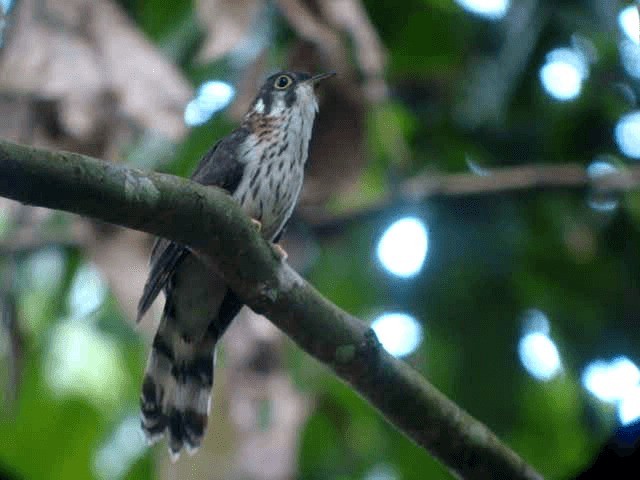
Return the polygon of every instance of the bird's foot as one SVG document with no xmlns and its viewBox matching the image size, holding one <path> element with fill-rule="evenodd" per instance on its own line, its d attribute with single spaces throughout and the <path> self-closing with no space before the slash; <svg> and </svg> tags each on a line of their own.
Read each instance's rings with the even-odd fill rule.
<svg viewBox="0 0 640 480">
<path fill-rule="evenodd" d="M 260 232 L 262 228 L 262 223 L 258 220 L 252 218 L 250 219 L 252 224 L 257 231 Z"/>
<path fill-rule="evenodd" d="M 276 243 L 272 243 L 271 245 L 274 252 L 278 259 L 282 262 L 286 261 L 288 257 L 288 253 L 284 250 L 282 246 Z"/>
<path fill-rule="evenodd" d="M 287 252 L 277 243 L 271 243 L 272 249 L 278 259 L 283 262 L 287 260 L 288 256 Z M 262 224 L 260 221 L 253 218 L 250 218 L 252 224 L 256 231 L 260 232 L 262 228 Z"/>
</svg>

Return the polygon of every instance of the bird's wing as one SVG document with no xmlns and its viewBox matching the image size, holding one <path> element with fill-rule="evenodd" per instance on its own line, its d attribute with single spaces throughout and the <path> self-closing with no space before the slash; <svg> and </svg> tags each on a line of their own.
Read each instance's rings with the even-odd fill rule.
<svg viewBox="0 0 640 480">
<path fill-rule="evenodd" d="M 150 263 L 151 267 L 150 273 L 144 287 L 143 293 L 138 305 L 137 322 L 139 322 L 166 284 L 176 267 L 188 252 L 186 248 L 176 243 L 161 238 L 157 238 L 153 246 Z"/>
<path fill-rule="evenodd" d="M 233 194 L 242 178 L 244 166 L 238 159 L 237 151 L 238 147 L 248 134 L 247 130 L 240 128 L 224 139 L 218 142 L 205 154 L 192 176 L 192 180 L 202 184 L 222 188 Z M 169 240 L 158 238 L 154 244 L 150 258 L 151 269 L 138 305 L 137 321 L 139 321 L 149 308 L 174 272 L 176 268 L 188 253 L 189 250 L 185 247 Z"/>
<path fill-rule="evenodd" d="M 195 181 L 204 185 L 216 186 L 225 190 L 231 194 L 233 194 L 242 178 L 244 169 L 244 163 L 240 160 L 240 155 L 238 151 L 239 147 L 249 134 L 249 132 L 246 128 L 240 127 L 215 145 L 202 159 L 191 177 Z"/>
</svg>

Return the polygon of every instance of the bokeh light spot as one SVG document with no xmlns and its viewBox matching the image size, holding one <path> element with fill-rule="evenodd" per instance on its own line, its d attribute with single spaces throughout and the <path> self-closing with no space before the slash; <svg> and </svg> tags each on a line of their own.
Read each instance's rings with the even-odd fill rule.
<svg viewBox="0 0 640 480">
<path fill-rule="evenodd" d="M 14 0 L 0 0 L 0 13 L 7 14 L 8 14 L 12 7 L 13 6 Z"/>
<path fill-rule="evenodd" d="M 396 480 L 400 479 L 400 476 L 396 469 L 392 466 L 387 464 L 377 464 L 367 472 L 364 477 L 365 480 Z"/>
<path fill-rule="evenodd" d="M 620 400 L 618 404 L 618 419 L 622 425 L 628 425 L 637 421 L 640 417 L 640 385 L 635 386 L 630 388 Z"/>
<path fill-rule="evenodd" d="M 51 290 L 56 288 L 62 279 L 64 273 L 66 256 L 63 250 L 58 248 L 45 248 L 30 255 L 25 263 L 25 279 L 28 287 L 37 290 Z"/>
<path fill-rule="evenodd" d="M 372 322 L 371 327 L 374 331 L 378 339 L 387 352 L 396 357 L 404 357 L 414 352 L 418 347 L 422 341 L 423 336 L 422 327 L 418 321 L 412 316 L 405 313 L 394 312 L 382 314 Z"/>
<path fill-rule="evenodd" d="M 388 271 L 400 277 L 410 277 L 416 275 L 422 267 L 428 251 L 428 232 L 424 224 L 419 218 L 407 217 L 394 222 L 383 234 L 378 244 L 377 253 L 379 260 Z"/>
<path fill-rule="evenodd" d="M 120 351 L 116 342 L 90 324 L 84 323 L 80 320 L 71 320 L 60 324 L 52 333 L 49 352 L 45 357 L 45 370 L 48 383 L 53 392 L 59 395 L 82 396 L 101 409 L 112 407 L 121 401 L 121 397 L 126 381 L 126 374 L 121 359 Z"/>
<path fill-rule="evenodd" d="M 626 425 L 636 422 L 640 417 L 640 370 L 637 365 L 625 356 L 619 356 L 610 361 L 598 360 L 590 363 L 585 369 L 582 376 L 582 383 L 587 390 L 600 400 L 607 403 L 616 405 L 619 420 L 622 425 Z"/>
<path fill-rule="evenodd" d="M 196 97 L 187 104 L 184 114 L 184 121 L 189 126 L 196 126 L 201 125 L 208 121 L 215 113 L 227 107 L 231 102 L 235 95 L 235 89 L 230 84 L 220 81 L 207 81 L 200 86 L 197 91 Z"/>
<path fill-rule="evenodd" d="M 628 38 L 636 44 L 640 44 L 640 18 L 638 12 L 637 6 L 633 5 L 629 5 L 620 12 L 618 16 L 618 22 L 621 29 Z"/>
<path fill-rule="evenodd" d="M 619 202 L 617 196 L 609 192 L 600 192 L 593 190 L 589 196 L 587 202 L 590 207 L 595 210 L 601 212 L 613 212 L 618 206 Z M 587 174 L 590 179 L 595 180 L 608 175 L 615 174 L 619 172 L 618 168 L 612 163 L 613 157 L 601 156 L 592 162 L 587 168 Z"/>
<path fill-rule="evenodd" d="M 548 53 L 546 57 L 546 62 L 540 70 L 540 79 L 543 86 L 549 95 L 560 101 L 568 101 L 577 98 L 581 92 L 583 81 L 588 77 L 588 64 L 586 59 L 580 51 L 570 48 L 557 48 Z"/>
<path fill-rule="evenodd" d="M 524 367 L 530 375 L 539 380 L 544 381 L 550 380 L 559 374 L 562 369 L 562 365 L 558 349 L 550 337 L 543 333 L 539 332 L 531 332 L 523 336 L 519 343 L 518 350 L 520 359 Z"/>
<path fill-rule="evenodd" d="M 465 161 L 469 170 L 476 175 L 481 176 L 491 176 L 491 170 L 481 165 L 476 161 L 469 155 L 465 155 Z"/>
<path fill-rule="evenodd" d="M 606 160 L 602 159 L 595 160 L 588 166 L 587 171 L 588 176 L 593 179 L 611 174 L 618 173 L 618 169 L 610 162 Z"/>
<path fill-rule="evenodd" d="M 508 12 L 510 5 L 510 0 L 455 0 L 461 7 L 473 14 L 492 20 L 498 20 L 503 18 Z"/>
<path fill-rule="evenodd" d="M 623 116 L 616 125 L 614 132 L 616 143 L 623 154 L 630 158 L 636 159 L 640 159 L 640 111 L 634 111 Z"/>
<path fill-rule="evenodd" d="M 627 74 L 634 78 L 640 78 L 640 45 L 625 37 L 621 39 L 619 47 L 620 55 L 622 64 Z"/>
<path fill-rule="evenodd" d="M 525 311 L 522 317 L 523 329 L 526 333 L 541 333 L 545 335 L 549 335 L 550 329 L 549 319 L 545 313 L 538 309 L 530 309 Z"/>
<path fill-rule="evenodd" d="M 99 270 L 93 264 L 84 264 L 78 270 L 75 275 L 70 288 L 68 300 L 71 316 L 80 318 L 89 315 L 98 309 L 105 300 L 108 292 L 108 288 L 105 280 Z"/>
<path fill-rule="evenodd" d="M 585 369 L 582 376 L 582 383 L 587 390 L 602 401 L 609 403 L 614 403 L 623 399 L 636 387 L 640 381 L 640 370 L 631 360 L 623 356 L 614 358 L 610 363 L 602 360 L 597 360 L 589 364 Z"/>
<path fill-rule="evenodd" d="M 3 47 L 4 41 L 4 31 L 7 26 L 7 22 L 6 18 L 11 10 L 14 0 L 0 0 L 0 48 Z"/>
</svg>

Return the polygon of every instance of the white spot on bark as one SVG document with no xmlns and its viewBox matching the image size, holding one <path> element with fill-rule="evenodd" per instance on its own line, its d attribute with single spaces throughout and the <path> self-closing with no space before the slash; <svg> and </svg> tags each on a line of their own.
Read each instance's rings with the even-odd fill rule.
<svg viewBox="0 0 640 480">
<path fill-rule="evenodd" d="M 149 178 L 128 172 L 125 173 L 125 197 L 137 200 L 142 200 L 146 203 L 155 204 L 160 198 L 160 192 L 155 185 Z"/>
</svg>

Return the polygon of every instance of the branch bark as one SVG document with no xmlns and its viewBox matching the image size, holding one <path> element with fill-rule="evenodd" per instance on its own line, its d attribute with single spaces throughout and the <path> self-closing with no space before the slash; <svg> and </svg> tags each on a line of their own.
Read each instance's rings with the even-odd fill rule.
<svg viewBox="0 0 640 480">
<path fill-rule="evenodd" d="M 266 316 L 302 348 L 330 368 L 376 407 L 392 424 L 446 465 L 456 477 L 471 479 L 542 479 L 539 474 L 499 440 L 489 429 L 454 404 L 409 366 L 386 353 L 373 332 L 366 324 L 330 303 L 285 263 L 280 262 L 268 243 L 263 240 L 236 203 L 222 190 L 204 186 L 173 176 L 149 173 L 71 153 L 47 151 L 0 141 L 0 195 L 29 204 L 63 210 L 168 238 L 189 246 L 206 260 L 217 266 L 232 289 L 256 312 Z"/>
</svg>

